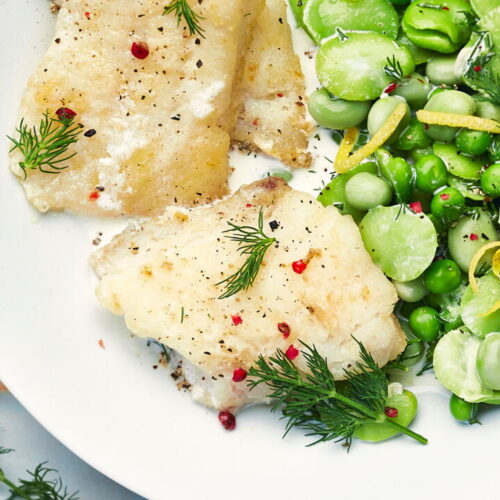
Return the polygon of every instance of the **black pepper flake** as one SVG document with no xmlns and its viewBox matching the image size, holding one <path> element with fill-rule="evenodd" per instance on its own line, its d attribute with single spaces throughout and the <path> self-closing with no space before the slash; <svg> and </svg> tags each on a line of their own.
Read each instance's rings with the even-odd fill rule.
<svg viewBox="0 0 500 500">
<path fill-rule="evenodd" d="M 96 186 L 95 190 L 99 192 L 103 192 L 105 191 L 105 187 L 103 186 Z"/>
<path fill-rule="evenodd" d="M 58 44 L 62 41 L 61 40 L 60 38 L 56 38 L 55 41 L 56 44 Z"/>
<path fill-rule="evenodd" d="M 205 351 L 204 354 L 207 355 L 211 355 L 211 353 L 207 351 Z"/>
<path fill-rule="evenodd" d="M 276 220 L 272 220 L 274 221 L 269 222 L 269 225 L 272 231 L 276 230 L 277 228 L 278 230 L 279 224 Z"/>
<path fill-rule="evenodd" d="M 171 119 L 176 121 L 180 121 L 181 117 L 180 114 L 177 114 L 173 116 L 172 115 Z"/>
<path fill-rule="evenodd" d="M 159 32 L 163 32 L 164 28 L 163 27 L 159 27 L 157 28 Z"/>
<path fill-rule="evenodd" d="M 201 43 L 201 39 L 197 38 L 196 37 L 195 43 L 196 45 L 200 45 Z"/>
<path fill-rule="evenodd" d="M 199 69 L 200 68 L 203 66 L 203 62 L 200 60 L 199 59 L 196 63 L 196 65 Z"/>
<path fill-rule="evenodd" d="M 96 136 L 96 130 L 94 129 L 90 129 L 84 133 L 84 136 L 89 138 L 94 136 L 95 134 Z"/>
</svg>

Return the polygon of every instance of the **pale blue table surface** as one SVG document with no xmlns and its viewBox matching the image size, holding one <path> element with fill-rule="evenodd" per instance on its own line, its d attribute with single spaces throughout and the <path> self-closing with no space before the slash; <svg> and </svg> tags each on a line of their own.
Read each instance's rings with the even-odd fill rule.
<svg viewBox="0 0 500 500">
<path fill-rule="evenodd" d="M 49 461 L 48 466 L 58 469 L 69 492 L 79 491 L 80 500 L 142 500 L 140 496 L 134 494 L 104 476 L 81 460 L 47 432 L 20 404 L 10 393 L 0 392 L 0 446 L 15 449 L 15 453 L 0 455 L 0 466 L 4 471 L 9 479 L 27 478 L 26 469 L 33 470 L 40 462 Z M 7 498 L 7 489 L 0 487 L 0 500 Z"/>
</svg>

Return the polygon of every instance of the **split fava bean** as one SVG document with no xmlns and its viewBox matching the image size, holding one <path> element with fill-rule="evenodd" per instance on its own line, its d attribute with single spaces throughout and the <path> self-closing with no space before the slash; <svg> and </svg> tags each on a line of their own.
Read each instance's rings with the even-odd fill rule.
<svg viewBox="0 0 500 500">
<path fill-rule="evenodd" d="M 479 376 L 484 384 L 489 388 L 495 390 L 500 390 L 500 332 L 497 332 L 488 334 L 479 347 L 477 357 L 476 366 Z"/>
<path fill-rule="evenodd" d="M 418 46 L 448 54 L 456 51 L 467 42 L 473 30 L 469 25 L 465 12 L 475 15 L 468 1 L 464 0 L 446 0 L 446 9 L 442 9 L 443 0 L 426 0 L 426 3 L 415 1 L 409 5 L 404 14 L 402 21 L 402 27 L 409 39 Z"/>
<path fill-rule="evenodd" d="M 488 213 L 484 210 L 478 210 L 475 216 L 468 215 L 461 218 L 455 224 L 451 226 L 448 232 L 448 247 L 451 257 L 459 266 L 463 272 L 467 272 L 472 258 L 477 251 L 488 242 L 497 240 L 499 235 Z M 481 260 L 478 265 L 479 268 L 490 259 L 492 254 L 488 253 Z"/>
<path fill-rule="evenodd" d="M 415 65 L 411 54 L 407 48 L 399 45 L 393 40 L 377 33 L 359 32 L 350 32 L 346 39 L 332 38 L 323 43 L 319 49 L 316 59 L 316 69 L 318 78 L 324 87 L 333 94 L 343 99 L 357 101 L 373 100 L 379 97 L 383 91 L 392 81 L 391 77 L 387 75 L 384 69 L 388 59 L 395 58 L 401 66 L 404 76 L 413 73 Z"/>
</svg>

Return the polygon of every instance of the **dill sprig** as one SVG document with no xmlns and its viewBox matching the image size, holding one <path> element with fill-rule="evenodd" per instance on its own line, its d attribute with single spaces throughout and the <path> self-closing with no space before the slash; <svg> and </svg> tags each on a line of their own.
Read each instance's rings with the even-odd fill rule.
<svg viewBox="0 0 500 500">
<path fill-rule="evenodd" d="M 60 119 L 50 117 L 48 112 L 45 112 L 38 127 L 28 127 L 23 118 L 16 130 L 19 135 L 18 139 L 8 137 L 13 144 L 11 152 L 17 149 L 21 152 L 24 159 L 18 163 L 26 178 L 28 170 L 38 170 L 44 173 L 57 174 L 68 167 L 60 165 L 74 157 L 76 153 L 66 155 L 70 145 L 77 142 L 81 129 L 81 125 L 73 123 L 73 119 L 64 118 Z"/>
<path fill-rule="evenodd" d="M 5 476 L 4 472 L 0 467 L 0 482 L 7 486 L 10 491 L 10 495 L 6 500 L 22 499 L 27 500 L 78 500 L 77 492 L 69 494 L 67 489 L 63 484 L 61 478 L 57 476 L 57 470 L 46 467 L 45 462 L 38 465 L 33 472 L 27 471 L 29 479 L 18 479 L 18 484 L 16 484 Z"/>
<path fill-rule="evenodd" d="M 384 67 L 384 73 L 391 78 L 396 82 L 400 82 L 404 77 L 404 73 L 401 65 L 399 61 L 394 56 L 391 58 L 387 57 L 387 63 Z"/>
<path fill-rule="evenodd" d="M 249 371 L 249 386 L 251 390 L 261 384 L 265 384 L 270 390 L 270 396 L 274 401 L 271 411 L 282 410 L 282 419 L 286 419 L 285 435 L 294 427 L 306 430 L 306 436 L 316 438 L 310 445 L 333 440 L 344 443 L 350 447 L 355 430 L 362 425 L 368 423 L 384 423 L 390 425 L 421 443 L 426 445 L 427 439 L 396 422 L 385 414 L 385 405 L 388 394 L 388 379 L 362 344 L 356 341 L 359 345 L 361 361 L 356 362 L 353 369 L 345 372 L 345 381 L 340 392 L 328 366 L 327 359 L 321 356 L 315 346 L 311 347 L 301 341 L 303 348 L 301 352 L 305 359 L 309 373 L 302 373 L 279 348 L 275 355 L 267 360 L 261 356 Z"/>
<path fill-rule="evenodd" d="M 167 15 L 175 11 L 175 16 L 177 20 L 177 25 L 179 25 L 183 18 L 187 25 L 190 35 L 197 34 L 203 38 L 205 38 L 204 33 L 203 35 L 204 29 L 200 25 L 200 21 L 204 19 L 203 17 L 192 10 L 187 0 L 172 0 L 164 9 L 163 15 Z"/>
<path fill-rule="evenodd" d="M 469 80 L 476 90 L 482 90 L 495 105 L 500 105 L 500 75 L 496 74 L 489 69 L 485 67 L 495 55 L 490 34 L 486 30 L 478 32 L 479 37 L 472 49 L 471 53 L 466 62 L 465 78 Z"/>
<path fill-rule="evenodd" d="M 246 226 L 239 226 L 228 221 L 228 224 L 231 228 L 223 232 L 228 234 L 224 236 L 232 241 L 238 242 L 238 252 L 242 255 L 248 255 L 248 257 L 239 270 L 227 278 L 216 284 L 219 285 L 225 285 L 226 291 L 217 298 L 221 299 L 225 299 L 243 290 L 246 290 L 252 286 L 256 278 L 265 255 L 268 249 L 276 240 L 276 238 L 268 237 L 263 230 L 263 212 L 261 208 L 258 218 L 258 227 Z"/>
</svg>

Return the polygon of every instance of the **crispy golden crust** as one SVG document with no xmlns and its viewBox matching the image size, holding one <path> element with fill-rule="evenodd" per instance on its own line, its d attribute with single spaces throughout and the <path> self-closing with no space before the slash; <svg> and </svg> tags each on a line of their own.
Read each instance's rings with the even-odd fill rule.
<svg viewBox="0 0 500 500">
<path fill-rule="evenodd" d="M 175 204 L 191 206 L 211 201 L 227 193 L 229 133 L 234 126 L 235 114 L 231 106 L 233 87 L 239 82 L 238 69 L 242 67 L 241 56 L 246 52 L 253 27 L 263 0 L 205 0 L 202 4 L 192 1 L 193 8 L 202 16 L 206 39 L 188 35 L 184 22 L 178 28 L 174 15 L 162 16 L 165 3 L 155 0 L 66 0 L 61 2 L 54 39 L 39 67 L 28 83 L 20 112 L 29 124 L 37 124 L 45 110 L 52 112 L 65 105 L 78 113 L 77 119 L 86 130 L 95 128 L 96 134 L 90 138 L 82 137 L 70 151 L 79 153 L 68 162 L 68 169 L 56 176 L 31 171 L 23 185 L 30 201 L 41 211 L 67 209 L 75 212 L 96 215 L 116 215 L 120 214 L 149 215 L 161 212 L 166 205 Z M 146 60 L 135 59 L 130 50 L 132 42 L 147 42 L 150 52 Z M 19 155 L 16 151 L 12 157 L 12 168 L 20 176 Z M 104 187 L 98 199 L 88 199 L 97 186 Z"/>
<path fill-rule="evenodd" d="M 293 50 L 290 26 L 287 22 L 285 0 L 266 0 L 266 5 L 259 17 L 250 49 L 246 57 L 244 73 L 240 91 L 240 112 L 237 125 L 231 135 L 233 139 L 276 158 L 293 167 L 308 167 L 311 163 L 311 155 L 307 152 L 308 138 L 313 126 L 306 120 L 306 107 L 304 79 L 299 60 Z"/>
<path fill-rule="evenodd" d="M 280 179 L 268 178 L 242 188 L 233 196 L 211 207 L 198 208 L 182 213 L 171 207 L 161 217 L 134 224 L 93 256 L 92 264 L 100 280 L 96 294 L 102 305 L 114 313 L 124 315 L 128 327 L 139 336 L 152 337 L 174 349 L 194 367 L 193 396 L 205 404 L 219 408 L 236 408 L 252 400 L 264 398 L 263 394 L 247 392 L 246 387 L 231 381 L 232 370 L 239 367 L 248 369 L 260 354 L 269 355 L 301 340 L 316 347 L 325 355 L 336 378 L 342 378 L 344 369 L 360 358 L 353 335 L 363 343 L 381 366 L 397 356 L 405 347 L 405 338 L 392 313 L 397 296 L 391 283 L 373 263 L 364 247 L 357 227 L 349 216 L 341 216 L 334 207 L 324 208 L 309 195 L 292 190 Z M 277 238 L 278 242 L 268 250 L 254 285 L 249 289 L 223 300 L 216 298 L 224 291 L 217 283 L 237 270 L 245 259 L 237 254 L 237 244 L 222 236 L 229 220 L 237 224 L 255 226 L 260 208 L 264 210 L 265 232 Z M 291 263 L 300 259 L 309 260 L 306 271 L 299 275 L 292 270 Z M 277 326 L 281 321 L 289 324 L 291 332 L 289 339 L 284 339 Z M 234 325 L 233 315 L 239 315 L 243 323 Z M 297 362 L 302 369 L 306 367 L 300 357 Z"/>
</svg>

